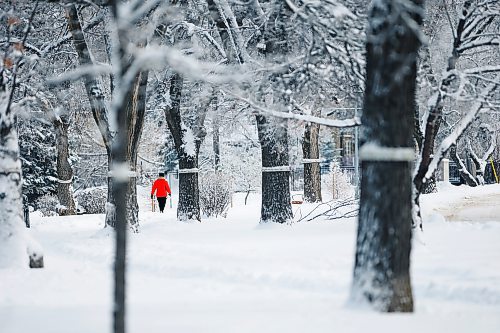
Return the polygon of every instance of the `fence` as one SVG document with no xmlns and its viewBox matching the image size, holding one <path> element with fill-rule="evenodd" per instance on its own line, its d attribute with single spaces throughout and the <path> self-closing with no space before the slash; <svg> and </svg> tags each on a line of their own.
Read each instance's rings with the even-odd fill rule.
<svg viewBox="0 0 500 333">
<path fill-rule="evenodd" d="M 355 167 L 352 165 L 340 165 L 340 169 L 348 178 L 351 185 L 356 185 L 356 181 L 355 176 L 356 176 Z"/>
</svg>

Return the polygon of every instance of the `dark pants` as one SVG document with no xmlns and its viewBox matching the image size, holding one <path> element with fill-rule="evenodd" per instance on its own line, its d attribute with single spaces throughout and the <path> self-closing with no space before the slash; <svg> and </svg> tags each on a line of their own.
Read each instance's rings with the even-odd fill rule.
<svg viewBox="0 0 500 333">
<path fill-rule="evenodd" d="M 166 204 L 166 199 L 168 198 L 164 197 L 157 197 L 160 212 L 163 212 L 164 209 Z"/>
</svg>

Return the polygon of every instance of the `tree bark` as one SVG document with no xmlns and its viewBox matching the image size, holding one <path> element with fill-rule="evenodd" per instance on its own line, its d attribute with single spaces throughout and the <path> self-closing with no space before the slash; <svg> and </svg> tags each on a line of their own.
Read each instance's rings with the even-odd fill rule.
<svg viewBox="0 0 500 333">
<path fill-rule="evenodd" d="M 290 178 L 288 148 L 287 129 L 287 120 L 271 119 L 261 116 L 257 116 L 257 124 L 259 140 L 261 145 L 262 159 L 262 190 L 261 223 L 273 222 L 280 223 L 291 223 L 293 216 L 291 207 L 290 192 Z M 267 170 L 264 168 L 274 168 L 281 167 L 288 168 L 288 170 L 279 171 Z"/>
<path fill-rule="evenodd" d="M 127 139 L 126 158 L 130 166 L 130 170 L 137 173 L 137 161 L 139 144 L 142 133 L 144 118 L 146 110 L 146 91 L 149 71 L 143 71 L 138 74 L 129 94 L 125 100 L 126 106 L 126 127 Z M 137 177 L 132 177 L 129 181 L 126 197 L 127 197 L 127 219 L 130 229 L 134 232 L 139 232 L 139 218 L 138 216 L 139 208 L 137 200 Z"/>
<path fill-rule="evenodd" d="M 199 185 L 198 172 L 191 172 L 183 173 L 182 170 L 179 174 L 179 200 L 177 214 L 178 221 L 187 221 L 192 220 L 197 221 L 201 221 L 200 205 L 199 200 Z M 198 156 L 188 156 L 184 154 L 179 157 L 179 170 L 188 169 L 198 169 Z"/>
<path fill-rule="evenodd" d="M 173 138 L 177 153 L 179 157 L 179 199 L 177 211 L 177 216 L 178 220 L 183 221 L 194 220 L 201 221 L 199 197 L 198 174 L 196 170 L 198 166 L 197 150 L 194 156 L 187 154 L 184 148 L 184 139 L 185 131 L 182 127 L 182 121 L 180 111 L 184 79 L 179 73 L 175 73 L 171 78 L 170 95 L 171 105 L 165 109 L 165 113 L 166 121 Z M 181 172 L 184 169 L 192 169 L 192 172 L 186 173 Z"/>
<path fill-rule="evenodd" d="M 22 190 L 21 165 L 17 132 L 14 123 L 14 116 L 5 103 L 8 97 L 6 92 L 2 91 L 2 82 L 0 82 L 0 213 L 0 254 L 0 267 L 5 267 L 20 266 L 21 261 L 28 265 L 28 257 L 25 246 L 23 234 L 24 230 L 22 203 Z"/>
<path fill-rule="evenodd" d="M 273 222 L 282 223 L 290 223 L 293 217 L 290 194 L 290 179 L 288 139 L 288 121 L 281 119 L 270 118 L 262 115 L 256 115 L 258 135 L 262 154 L 262 192 L 261 223 Z M 261 49 L 267 60 L 271 63 L 282 63 L 286 61 L 288 54 L 287 34 L 285 25 L 291 14 L 289 8 L 285 6 L 284 2 L 275 2 L 264 30 L 263 39 L 265 43 L 265 48 Z M 288 96 L 279 91 L 280 85 L 285 83 L 282 76 L 288 70 L 284 72 L 271 73 L 269 77 L 265 78 L 260 90 L 261 100 L 265 101 L 266 88 L 273 89 L 274 106 L 284 110 L 289 103 Z"/>
<path fill-rule="evenodd" d="M 195 138 L 194 147 L 194 151 L 187 151 L 185 145 L 187 125 L 183 123 L 181 115 L 181 103 L 184 81 L 183 77 L 179 73 L 175 73 L 171 78 L 170 89 L 170 97 L 171 105 L 164 109 L 167 124 L 174 140 L 174 143 L 179 160 L 179 199 L 177 211 L 177 216 L 178 220 L 183 221 L 194 220 L 201 221 L 201 217 L 199 197 L 198 168 L 198 158 L 200 146 L 206 134 L 203 125 L 208 108 L 214 97 L 213 92 L 208 94 L 207 100 L 202 100 L 196 116 L 196 120 L 191 129 Z"/>
<path fill-rule="evenodd" d="M 73 176 L 73 170 L 69 161 L 68 121 L 67 117 L 63 115 L 54 119 L 53 123 L 56 135 L 57 159 L 57 171 L 58 179 L 57 194 L 60 205 L 65 206 L 59 210 L 59 215 L 72 215 L 76 214 L 76 208 L 73 196 L 72 180 Z"/>
<path fill-rule="evenodd" d="M 138 73 L 133 84 L 129 89 L 123 101 L 123 107 L 119 111 L 124 114 L 125 122 L 123 129 L 127 138 L 125 149 L 125 158 L 131 170 L 136 171 L 138 143 L 141 137 L 146 104 L 146 91 L 148 71 Z M 115 140 L 110 130 L 108 118 L 108 112 L 101 84 L 98 79 L 89 74 L 84 76 L 84 83 L 94 119 L 100 131 L 108 156 L 108 171 L 114 170 L 113 161 L 122 158 L 116 156 L 112 146 Z M 81 65 L 93 65 L 89 49 L 84 37 L 81 25 L 75 5 L 70 5 L 65 8 L 69 29 L 72 35 L 75 48 Z M 127 184 L 126 196 L 127 206 L 127 219 L 130 229 L 134 232 L 138 232 L 139 228 L 137 195 L 136 190 L 136 179 L 132 178 Z M 112 179 L 108 177 L 108 192 L 105 225 L 115 227 L 116 211 L 115 184 Z M 127 69 L 131 59 L 127 59 L 122 68 Z"/>
<path fill-rule="evenodd" d="M 141 72 L 137 75 L 134 83 L 130 86 L 126 86 L 122 80 L 130 66 L 131 60 L 126 52 L 127 46 L 130 42 L 128 38 L 129 31 L 124 30 L 122 20 L 118 12 L 119 0 L 111 1 L 111 11 L 116 24 L 118 37 L 116 53 L 119 63 L 114 65 L 119 67 L 115 83 L 117 91 L 121 90 L 126 93 L 122 101 L 116 101 L 113 109 L 117 127 L 116 136 L 112 143 L 110 156 L 112 175 L 112 190 L 115 203 L 111 208 L 114 212 L 114 217 L 115 237 L 114 284 L 113 333 L 125 333 L 126 301 L 126 261 L 127 239 L 127 222 L 133 228 L 139 226 L 130 224 L 134 221 L 127 221 L 130 216 L 129 210 L 130 206 L 128 192 L 131 186 L 131 177 L 121 173 L 132 171 L 133 167 L 130 158 L 131 137 L 129 129 L 131 125 L 131 117 L 135 105 L 139 99 L 139 82 L 141 82 Z"/>
<path fill-rule="evenodd" d="M 6 66 L 0 66 L 0 268 L 19 266 L 23 266 L 30 263 L 30 259 L 36 257 L 38 268 L 43 267 L 43 255 L 29 249 L 24 234 L 22 187 L 22 169 L 20 157 L 20 150 L 16 125 L 16 115 L 13 110 L 15 91 L 19 84 L 17 78 L 24 58 L 22 54 L 18 55 L 6 52 L 3 61 L 12 60 L 14 64 L 8 71 Z M 38 6 L 38 1 L 34 6 L 27 24 L 21 46 L 19 50 L 23 49 L 31 28 Z M 11 29 L 10 24 L 6 29 Z"/>
<path fill-rule="evenodd" d="M 319 161 L 315 162 L 309 161 L 306 160 L 315 160 L 319 159 L 319 135 L 320 125 L 308 123 L 305 127 L 304 137 L 302 146 L 304 162 L 304 200 L 308 202 L 322 202 L 321 189 L 321 178 L 320 165 Z"/>
<path fill-rule="evenodd" d="M 413 0 L 416 10 L 412 12 L 397 1 L 382 0 L 372 4 L 367 35 L 367 74 L 362 122 L 365 146 L 361 148 L 361 167 L 362 173 L 360 205 L 353 284 L 351 295 L 355 301 L 365 302 L 378 311 L 387 312 L 413 312 L 413 300 L 410 279 L 411 228 L 412 216 L 412 176 L 410 160 L 413 156 L 407 156 L 406 160 L 396 159 L 392 153 L 383 158 L 380 153 L 373 154 L 363 153 L 367 143 L 389 152 L 402 149 L 410 155 L 413 145 L 414 114 L 416 79 L 416 63 L 417 53 L 420 42 L 415 27 L 407 25 L 408 17 L 412 17 L 420 25 L 423 8 L 422 0 Z M 393 183 L 396 178 L 399 184 Z"/>
</svg>

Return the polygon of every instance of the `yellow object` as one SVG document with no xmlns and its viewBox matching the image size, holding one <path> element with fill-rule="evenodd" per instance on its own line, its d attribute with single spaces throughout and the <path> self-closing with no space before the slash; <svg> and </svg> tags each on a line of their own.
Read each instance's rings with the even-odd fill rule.
<svg viewBox="0 0 500 333">
<path fill-rule="evenodd" d="M 493 172 L 496 180 L 496 183 L 499 183 L 498 175 L 497 175 L 494 164 L 493 159 L 491 156 L 490 160 L 492 167 Z"/>
</svg>

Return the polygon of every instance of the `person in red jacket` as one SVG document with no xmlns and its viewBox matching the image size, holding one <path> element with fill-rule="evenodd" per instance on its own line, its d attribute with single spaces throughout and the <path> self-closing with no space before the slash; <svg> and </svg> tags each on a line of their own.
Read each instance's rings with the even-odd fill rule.
<svg viewBox="0 0 500 333">
<path fill-rule="evenodd" d="M 167 196 L 171 196 L 171 190 L 169 185 L 167 181 L 164 176 L 166 175 L 162 172 L 159 173 L 159 177 L 153 184 L 151 194 L 151 199 L 153 199 L 156 191 L 157 202 L 158 201 L 160 211 L 162 214 L 166 203 Z"/>
</svg>

